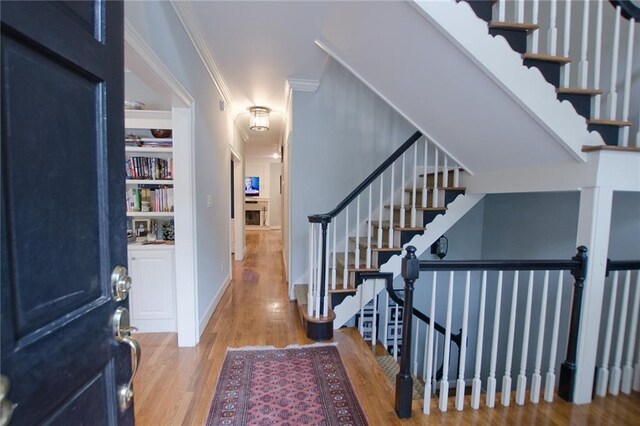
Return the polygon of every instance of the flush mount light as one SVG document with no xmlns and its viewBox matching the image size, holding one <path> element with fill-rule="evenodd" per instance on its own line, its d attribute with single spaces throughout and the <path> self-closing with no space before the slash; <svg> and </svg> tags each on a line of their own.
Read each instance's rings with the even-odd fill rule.
<svg viewBox="0 0 640 426">
<path fill-rule="evenodd" d="M 250 114 L 250 129 L 256 131 L 260 132 L 269 130 L 269 114 L 271 110 L 266 107 L 257 106 L 249 108 Z"/>
</svg>

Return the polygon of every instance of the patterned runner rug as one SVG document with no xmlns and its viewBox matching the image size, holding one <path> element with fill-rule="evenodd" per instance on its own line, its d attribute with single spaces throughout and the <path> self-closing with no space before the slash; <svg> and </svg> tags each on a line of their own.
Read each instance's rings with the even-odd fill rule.
<svg viewBox="0 0 640 426">
<path fill-rule="evenodd" d="M 367 425 L 366 419 L 354 393 L 336 347 L 332 345 L 306 346 L 281 349 L 250 348 L 246 349 L 228 349 L 208 416 L 207 425 L 283 425 Z"/>
</svg>

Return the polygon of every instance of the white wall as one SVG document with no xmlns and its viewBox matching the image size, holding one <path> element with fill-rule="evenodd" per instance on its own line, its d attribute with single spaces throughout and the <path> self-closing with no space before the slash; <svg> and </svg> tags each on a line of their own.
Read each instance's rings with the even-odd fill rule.
<svg viewBox="0 0 640 426">
<path fill-rule="evenodd" d="M 221 97 L 170 4 L 166 2 L 125 2 L 125 16 L 136 28 L 144 39 L 195 100 L 194 130 L 195 134 L 195 201 L 197 262 L 198 270 L 197 309 L 201 332 L 231 276 L 229 249 L 229 145 L 232 132 L 229 128 L 231 120 L 227 113 L 219 108 Z M 214 200 L 211 208 L 206 207 L 209 195 Z M 243 150 L 241 144 L 238 149 Z"/>
<path fill-rule="evenodd" d="M 354 189 L 407 139 L 416 131 L 412 126 L 355 77 L 334 61 L 329 61 L 319 87 L 315 93 L 293 91 L 292 97 L 293 119 L 291 138 L 289 142 L 290 159 L 289 192 L 291 209 L 289 244 L 291 248 L 290 271 L 289 280 L 295 284 L 306 283 L 308 235 L 308 215 L 329 212 Z"/>
</svg>

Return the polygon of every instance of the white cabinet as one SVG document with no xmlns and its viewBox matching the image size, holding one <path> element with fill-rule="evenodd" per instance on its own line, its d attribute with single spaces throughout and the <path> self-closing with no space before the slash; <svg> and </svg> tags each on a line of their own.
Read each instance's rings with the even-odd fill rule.
<svg viewBox="0 0 640 426">
<path fill-rule="evenodd" d="M 149 246 L 130 244 L 128 252 L 129 272 L 133 282 L 129 298 L 131 325 L 138 328 L 139 332 L 177 332 L 176 319 L 176 312 L 174 247 L 165 245 Z"/>
</svg>

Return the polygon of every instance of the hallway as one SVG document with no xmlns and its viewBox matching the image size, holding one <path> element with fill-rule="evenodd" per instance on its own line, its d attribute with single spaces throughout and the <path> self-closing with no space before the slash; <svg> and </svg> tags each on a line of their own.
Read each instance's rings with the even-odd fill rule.
<svg viewBox="0 0 640 426">
<path fill-rule="evenodd" d="M 204 425 L 227 347 L 260 346 L 268 345 L 283 347 L 292 344 L 310 344 L 314 342 L 306 338 L 298 316 L 296 304 L 288 300 L 286 283 L 284 277 L 280 231 L 247 231 L 247 253 L 243 262 L 234 262 L 232 280 L 207 326 L 196 348 L 178 348 L 176 333 L 135 334 L 142 346 L 142 359 L 140 369 L 134 381 L 135 397 L 135 417 L 137 425 Z M 399 421 L 393 410 L 394 390 L 377 364 L 369 348 L 351 328 L 335 332 L 334 341 L 338 342 L 338 348 L 364 412 L 372 426 L 396 424 L 425 424 L 432 422 L 443 424 L 555 424 L 638 424 L 640 417 L 640 397 L 636 394 L 614 398 L 598 398 L 592 405 L 576 406 L 562 402 L 546 404 L 505 407 L 456 413 L 451 406 L 449 413 L 439 413 L 432 409 L 433 414 L 428 417 L 421 414 L 422 402 L 414 402 L 414 417 L 408 421 Z"/>
</svg>

